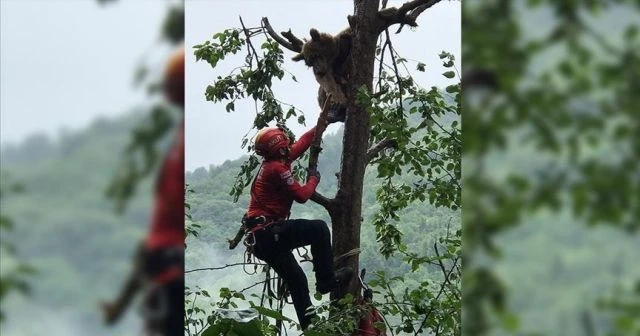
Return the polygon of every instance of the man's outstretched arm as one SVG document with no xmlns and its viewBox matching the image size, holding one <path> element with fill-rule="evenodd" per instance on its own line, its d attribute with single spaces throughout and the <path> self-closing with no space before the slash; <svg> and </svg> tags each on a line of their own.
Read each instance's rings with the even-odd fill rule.
<svg viewBox="0 0 640 336">
<path fill-rule="evenodd" d="M 313 127 L 299 138 L 291 147 L 289 156 L 289 160 L 292 161 L 296 159 L 301 155 L 308 149 L 312 142 L 315 135 L 315 129 L 317 128 Z"/>
</svg>

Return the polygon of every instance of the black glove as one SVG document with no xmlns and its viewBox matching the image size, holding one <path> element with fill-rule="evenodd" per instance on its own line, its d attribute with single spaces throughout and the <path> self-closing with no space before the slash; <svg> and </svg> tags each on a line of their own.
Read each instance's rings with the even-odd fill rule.
<svg viewBox="0 0 640 336">
<path fill-rule="evenodd" d="M 315 176 L 320 182 L 321 176 L 321 175 L 317 169 L 312 170 L 308 169 L 307 170 L 307 179 L 308 181 L 310 177 Z"/>
<path fill-rule="evenodd" d="M 334 103 L 330 108 L 327 114 L 327 115 L 326 119 L 329 124 L 337 122 L 344 122 L 346 117 L 346 107 L 340 104 L 336 103 Z"/>
</svg>

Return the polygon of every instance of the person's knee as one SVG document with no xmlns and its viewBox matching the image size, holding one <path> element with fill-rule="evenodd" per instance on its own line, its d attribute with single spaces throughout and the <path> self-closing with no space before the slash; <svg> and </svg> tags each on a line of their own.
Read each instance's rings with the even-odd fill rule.
<svg viewBox="0 0 640 336">
<path fill-rule="evenodd" d="M 327 223 L 323 220 L 313 220 L 314 224 L 313 225 L 317 234 L 322 237 L 325 237 L 330 236 L 330 232 Z"/>
</svg>

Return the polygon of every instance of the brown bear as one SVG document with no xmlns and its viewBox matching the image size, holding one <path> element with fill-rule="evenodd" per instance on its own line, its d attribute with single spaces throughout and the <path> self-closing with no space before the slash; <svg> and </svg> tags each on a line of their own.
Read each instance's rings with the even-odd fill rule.
<svg viewBox="0 0 640 336">
<path fill-rule="evenodd" d="M 303 44 L 301 52 L 291 59 L 295 61 L 299 61 L 304 60 L 306 65 L 313 68 L 314 75 L 320 86 L 318 93 L 318 102 L 321 109 L 326 101 L 327 94 L 331 94 L 331 100 L 330 104 L 342 112 L 334 111 L 342 114 L 342 118 L 344 118 L 344 108 L 343 106 L 346 102 L 346 86 L 352 69 L 351 52 L 352 36 L 350 27 L 344 30 L 335 36 L 325 33 L 321 33 L 313 27 L 310 31 L 311 39 Z"/>
</svg>

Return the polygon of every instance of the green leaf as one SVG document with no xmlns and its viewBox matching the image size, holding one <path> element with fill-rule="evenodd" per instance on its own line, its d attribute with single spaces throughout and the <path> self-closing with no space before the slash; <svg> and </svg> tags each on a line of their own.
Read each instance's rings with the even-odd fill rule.
<svg viewBox="0 0 640 336">
<path fill-rule="evenodd" d="M 294 321 L 278 312 L 267 308 L 258 306 L 254 306 L 253 308 L 263 315 L 277 320 L 283 321 L 294 322 Z"/>
<path fill-rule="evenodd" d="M 421 71 L 419 72 L 424 72 L 425 70 L 425 66 L 426 66 L 425 64 L 420 62 L 421 63 L 418 63 L 416 70 Z"/>
<path fill-rule="evenodd" d="M 444 73 L 443 72 L 443 76 L 445 76 L 447 78 L 453 78 L 455 76 L 455 72 L 453 71 L 448 71 Z"/>
<path fill-rule="evenodd" d="M 630 41 L 635 40 L 638 34 L 638 30 L 639 30 L 637 25 L 631 25 L 627 27 L 624 33 L 624 36 L 625 40 Z"/>
<path fill-rule="evenodd" d="M 502 318 L 502 323 L 504 328 L 509 331 L 513 332 L 517 330 L 519 326 L 519 321 L 516 315 L 512 314 L 505 314 Z"/>
</svg>

